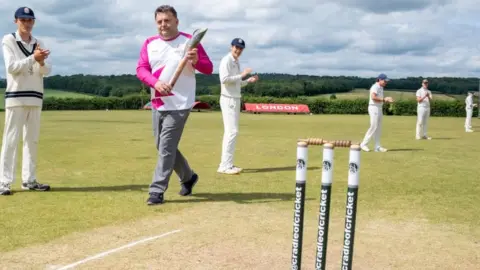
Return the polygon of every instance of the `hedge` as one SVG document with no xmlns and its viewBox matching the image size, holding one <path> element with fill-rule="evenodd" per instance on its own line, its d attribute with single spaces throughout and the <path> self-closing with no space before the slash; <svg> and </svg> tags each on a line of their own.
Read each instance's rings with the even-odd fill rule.
<svg viewBox="0 0 480 270">
<path fill-rule="evenodd" d="M 105 109 L 114 110 L 126 110 L 139 109 L 143 107 L 145 103 L 149 102 L 149 98 L 144 96 L 128 96 L 123 98 L 117 97 L 104 97 L 82 98 L 63 98 L 49 97 L 44 99 L 43 110 L 49 110 L 47 111 L 56 110 L 107 110 Z"/>
<path fill-rule="evenodd" d="M 242 107 L 244 103 L 266 103 L 289 104 L 307 104 L 312 114 L 368 114 L 368 99 L 337 99 L 315 98 L 307 98 L 303 97 L 295 98 L 252 97 L 248 96 L 242 98 Z M 431 106 L 431 116 L 465 117 L 465 102 L 457 100 L 449 101 L 442 100 L 440 101 L 432 101 Z M 383 113 L 386 115 L 409 116 L 417 114 L 417 102 L 414 100 L 403 100 L 389 104 L 385 103 L 383 107 Z M 210 104 L 213 110 L 219 110 L 219 96 L 199 96 L 196 100 Z M 473 115 L 476 116 L 478 113 L 478 107 L 474 109 Z"/>
<path fill-rule="evenodd" d="M 249 103 L 307 104 L 312 114 L 368 114 L 368 99 L 338 99 L 316 98 L 309 98 L 303 97 L 291 98 L 256 97 L 246 96 L 242 98 L 242 104 Z M 134 96 L 123 97 L 66 98 L 58 98 L 50 97 L 44 99 L 44 104 L 43 109 L 48 111 L 55 110 L 137 110 L 142 108 L 149 100 L 149 96 Z M 463 101 L 453 100 L 455 101 L 432 101 L 431 108 L 431 116 L 440 116 L 461 117 L 465 117 L 465 105 Z M 417 105 L 415 100 L 404 100 L 389 104 L 384 104 L 383 110 L 385 115 L 399 115 L 403 116 L 416 115 L 416 111 Z M 198 96 L 197 100 L 209 104 L 213 110 L 219 110 L 219 96 Z M 474 116 L 478 115 L 478 107 L 474 109 Z"/>
</svg>

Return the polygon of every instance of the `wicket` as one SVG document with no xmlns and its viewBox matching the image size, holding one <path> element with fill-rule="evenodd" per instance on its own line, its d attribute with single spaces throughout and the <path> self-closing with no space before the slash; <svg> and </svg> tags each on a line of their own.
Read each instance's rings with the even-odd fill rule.
<svg viewBox="0 0 480 270">
<path fill-rule="evenodd" d="M 318 227 L 315 269 L 320 270 L 324 270 L 326 265 L 326 258 L 329 226 L 330 212 L 331 188 L 333 181 L 334 147 L 349 147 L 348 184 L 345 215 L 344 238 L 342 252 L 341 269 L 352 270 L 354 243 L 355 227 L 359 181 L 360 159 L 360 146 L 350 141 L 326 141 L 322 139 L 312 138 L 307 139 L 300 139 L 297 143 L 297 156 L 296 179 L 294 212 L 293 225 L 293 235 L 291 265 L 291 269 L 296 270 L 301 268 L 303 238 L 304 216 L 304 209 L 306 189 L 308 158 L 308 145 L 323 145 L 323 154 L 320 205 L 318 221 Z"/>
</svg>

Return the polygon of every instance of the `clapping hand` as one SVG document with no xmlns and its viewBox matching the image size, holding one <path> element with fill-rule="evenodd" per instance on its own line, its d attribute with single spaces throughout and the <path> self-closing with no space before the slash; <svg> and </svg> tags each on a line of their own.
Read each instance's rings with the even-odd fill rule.
<svg viewBox="0 0 480 270">
<path fill-rule="evenodd" d="M 44 60 L 47 59 L 50 53 L 50 50 L 44 49 L 42 47 L 41 49 L 39 44 L 37 44 L 34 50 L 34 58 L 40 65 L 44 65 Z"/>
<path fill-rule="evenodd" d="M 247 79 L 247 82 L 252 83 L 256 82 L 257 80 L 258 82 L 259 77 L 258 79 L 258 75 L 255 75 Z"/>
<path fill-rule="evenodd" d="M 252 72 L 252 69 L 251 68 L 248 68 L 244 69 L 244 70 L 241 75 L 243 79 L 245 77 Z"/>
<path fill-rule="evenodd" d="M 391 97 L 387 97 L 383 100 L 385 100 L 385 102 L 389 102 L 390 103 L 394 102 L 393 98 Z"/>
</svg>

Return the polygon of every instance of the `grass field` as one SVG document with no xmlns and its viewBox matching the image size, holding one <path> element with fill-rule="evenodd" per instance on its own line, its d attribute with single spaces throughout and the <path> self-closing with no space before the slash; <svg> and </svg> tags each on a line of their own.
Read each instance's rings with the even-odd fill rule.
<svg viewBox="0 0 480 270">
<path fill-rule="evenodd" d="M 396 100 L 407 100 L 405 99 L 415 100 L 415 96 L 416 90 L 407 91 L 403 90 L 398 90 L 393 89 L 393 90 L 384 90 L 384 96 L 389 96 Z M 344 93 L 337 93 L 335 94 L 338 99 L 355 99 L 359 98 L 368 99 L 369 91 L 365 89 L 355 89 L 350 92 Z M 453 95 L 451 96 L 439 93 L 432 93 L 433 98 L 437 100 L 453 100 L 457 99 L 462 101 L 467 97 L 460 95 Z M 320 96 L 329 98 L 332 94 L 325 94 Z"/>
<path fill-rule="evenodd" d="M 48 97 L 65 98 L 92 98 L 93 96 L 85 94 L 72 92 L 59 90 L 51 89 L 45 89 L 44 93 L 44 97 Z M 5 101 L 2 97 L 2 101 L 0 103 L 0 109 L 3 109 L 5 105 Z M 0 88 L 0 92 L 3 96 L 5 92 L 5 88 Z"/>
<path fill-rule="evenodd" d="M 242 114 L 235 163 L 245 171 L 237 176 L 218 175 L 216 171 L 220 157 L 223 127 L 220 112 L 192 113 L 179 147 L 201 178 L 191 197 L 180 197 L 177 177 L 173 174 L 164 205 L 149 207 L 145 203 L 156 158 L 151 127 L 151 114 L 147 111 L 43 112 L 43 114 L 39 150 L 38 179 L 52 185 L 51 193 L 24 192 L 19 189 L 21 178 L 16 179 L 13 196 L 0 197 L 1 269 L 55 269 L 144 238 L 178 230 L 174 234 L 79 264 L 79 269 L 287 269 L 290 262 L 295 179 L 296 139 L 303 137 L 319 137 L 339 139 L 360 140 L 368 127 L 368 115 L 262 115 Z M 354 269 L 418 269 L 420 264 L 422 269 L 473 269 L 480 264 L 479 194 L 480 190 L 479 171 L 480 133 L 464 133 L 463 118 L 431 118 L 429 128 L 433 141 L 414 141 L 415 117 L 391 117 L 385 116 L 381 144 L 392 151 L 385 153 L 361 153 L 360 186 L 355 240 Z M 328 269 L 339 269 L 345 209 L 348 150 L 339 148 L 335 153 L 333 194 L 327 264 Z M 312 269 L 314 265 L 322 158 L 321 147 L 311 147 L 309 153 L 303 263 L 306 269 Z M 480 131 L 480 120 L 473 118 L 473 128 Z M 20 174 L 21 167 L 17 167 L 17 178 Z M 4 117 L 0 115 L 2 127 Z"/>
</svg>

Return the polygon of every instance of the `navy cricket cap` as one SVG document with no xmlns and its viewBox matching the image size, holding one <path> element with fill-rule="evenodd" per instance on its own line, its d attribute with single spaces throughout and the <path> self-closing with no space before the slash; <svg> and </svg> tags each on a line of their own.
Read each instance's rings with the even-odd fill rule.
<svg viewBox="0 0 480 270">
<path fill-rule="evenodd" d="M 390 80 L 387 76 L 387 75 L 382 73 L 378 75 L 377 78 L 377 79 L 382 80 L 390 81 L 388 80 Z"/>
<path fill-rule="evenodd" d="M 35 16 L 33 10 L 27 7 L 21 7 L 17 9 L 14 16 L 16 18 L 14 19 L 20 18 L 35 19 Z"/>
<path fill-rule="evenodd" d="M 231 45 L 236 46 L 241 48 L 245 48 L 245 43 L 243 39 L 239 38 L 234 38 L 231 43 Z"/>
</svg>

